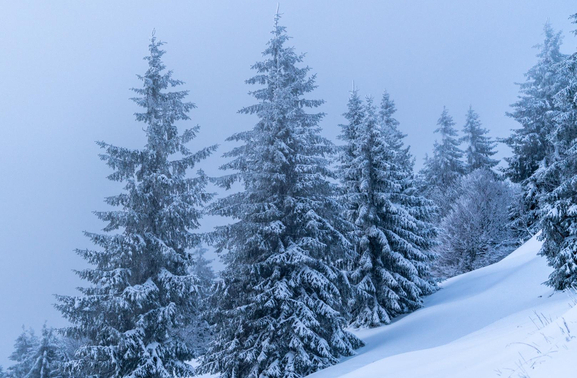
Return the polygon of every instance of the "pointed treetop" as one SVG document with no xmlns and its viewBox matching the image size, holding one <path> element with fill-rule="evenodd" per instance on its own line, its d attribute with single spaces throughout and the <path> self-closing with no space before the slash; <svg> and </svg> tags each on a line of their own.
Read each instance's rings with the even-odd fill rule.
<svg viewBox="0 0 577 378">
<path fill-rule="evenodd" d="M 463 137 L 460 139 L 467 144 L 465 155 L 467 167 L 467 172 L 471 172 L 478 169 L 485 169 L 489 170 L 497 165 L 500 161 L 490 158 L 497 153 L 494 151 L 496 143 L 488 136 L 489 130 L 483 128 L 478 114 L 473 109 L 471 105 L 466 115 L 466 121 L 463 130 Z"/>
<path fill-rule="evenodd" d="M 169 92 L 165 90 L 184 84 L 184 81 L 173 79 L 171 70 L 165 71 L 166 67 L 162 60 L 165 51 L 160 48 L 166 43 L 157 40 L 154 29 L 149 46 L 149 54 L 142 58 L 148 62 L 148 68 L 144 75 L 136 75 L 142 82 L 142 87 L 130 89 L 140 96 L 131 99 L 142 108 L 144 108 L 142 112 L 135 113 L 136 120 L 147 124 L 146 132 L 148 137 L 148 147 L 158 153 L 162 151 L 172 153 L 180 149 L 181 145 L 177 129 L 173 122 L 180 120 L 189 120 L 188 112 L 196 106 L 191 102 L 184 101 L 189 92 L 185 90 Z M 185 134 L 194 135 L 194 130 Z"/>
<path fill-rule="evenodd" d="M 348 121 L 348 124 L 342 124 L 338 125 L 342 128 L 342 134 L 338 136 L 339 139 L 347 141 L 351 141 L 355 139 L 357 132 L 365 117 L 365 111 L 362 100 L 358 94 L 358 89 L 355 88 L 353 83 L 353 89 L 350 91 L 347 106 L 347 112 L 343 114 L 344 118 Z M 349 153 L 353 154 L 353 148 L 351 147 L 348 152 Z"/>
<path fill-rule="evenodd" d="M 561 60 L 563 55 L 560 51 L 560 47 L 562 43 L 563 38 L 562 31 L 555 32 L 553 28 L 551 23 L 547 20 L 543 28 L 545 39 L 542 44 L 534 46 L 540 50 L 537 56 L 545 61 L 557 62 L 557 61 Z"/>
<path fill-rule="evenodd" d="M 437 122 L 438 128 L 433 132 L 441 134 L 443 139 L 449 136 L 455 136 L 458 134 L 454 128 L 455 123 L 452 117 L 448 114 L 448 110 L 444 105 L 442 113 L 440 117 Z"/>
<path fill-rule="evenodd" d="M 283 14 L 279 13 L 280 3 L 277 3 L 277 7 L 274 19 L 274 26 L 275 30 L 272 32 L 274 35 L 278 35 L 282 33 L 284 31 L 284 27 L 279 26 L 279 22 Z"/>
<path fill-rule="evenodd" d="M 379 112 L 379 115 L 384 125 L 395 130 L 399 123 L 396 119 L 393 118 L 394 113 L 397 111 L 395 103 L 390 97 L 389 93 L 385 90 L 382 97 L 381 104 L 381 108 Z"/>
</svg>

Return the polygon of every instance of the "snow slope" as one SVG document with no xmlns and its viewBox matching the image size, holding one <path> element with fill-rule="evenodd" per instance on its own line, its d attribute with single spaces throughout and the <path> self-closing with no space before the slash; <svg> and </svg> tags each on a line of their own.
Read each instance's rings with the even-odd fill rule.
<svg viewBox="0 0 577 378">
<path fill-rule="evenodd" d="M 397 319 L 389 325 L 375 329 L 355 331 L 367 343 L 355 356 L 344 360 L 338 364 L 309 376 L 311 378 L 385 378 L 389 377 L 418 378 L 438 378 L 465 377 L 471 378 L 504 377 L 527 377 L 536 378 L 573 376 L 575 372 L 574 364 L 577 359 L 577 342 L 572 334 L 577 334 L 577 300 L 566 293 L 558 293 L 543 285 L 550 271 L 545 259 L 537 255 L 541 243 L 534 238 L 499 263 L 450 279 L 442 284 L 442 290 L 426 298 L 423 308 L 413 313 Z"/>
</svg>

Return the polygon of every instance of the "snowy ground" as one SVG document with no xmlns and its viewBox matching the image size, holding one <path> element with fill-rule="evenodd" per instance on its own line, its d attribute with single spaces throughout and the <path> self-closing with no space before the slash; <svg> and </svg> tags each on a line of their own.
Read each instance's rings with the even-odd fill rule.
<svg viewBox="0 0 577 378">
<path fill-rule="evenodd" d="M 524 377 L 539 378 L 572 376 L 577 355 L 577 299 L 565 293 L 557 293 L 542 284 L 546 279 L 550 271 L 544 258 L 536 256 L 541 243 L 534 238 L 501 262 L 485 268 L 456 277 L 445 282 L 441 290 L 426 299 L 424 309 L 398 319 L 390 325 L 370 330 L 362 330 L 355 332 L 365 341 L 366 346 L 358 351 L 357 355 L 309 377 L 314 378 L 383 378 L 392 377 L 415 378 L 440 378 L 463 377 L 473 378 L 502 377 Z"/>
<path fill-rule="evenodd" d="M 367 345 L 358 351 L 356 356 L 344 360 L 338 364 L 309 376 L 309 378 L 463 378 L 513 377 L 534 378 L 571 377 L 575 375 L 575 364 L 577 354 L 577 295 L 555 292 L 542 284 L 548 277 L 550 270 L 545 259 L 537 255 L 541 243 L 534 238 L 500 262 L 482 269 L 455 277 L 443 283 L 442 290 L 426 298 L 424 308 L 395 320 L 392 324 L 375 329 L 354 331 Z"/>
</svg>

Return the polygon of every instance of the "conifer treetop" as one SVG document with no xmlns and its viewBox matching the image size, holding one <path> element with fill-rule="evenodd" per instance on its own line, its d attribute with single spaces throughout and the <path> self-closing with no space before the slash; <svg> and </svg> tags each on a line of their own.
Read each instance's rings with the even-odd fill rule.
<svg viewBox="0 0 577 378">
<path fill-rule="evenodd" d="M 319 122 L 325 114 L 306 112 L 321 105 L 324 101 L 305 98 L 316 86 L 309 68 L 300 66 L 304 55 L 297 55 L 292 47 L 285 46 L 288 39 L 285 28 L 279 25 L 280 14 L 276 14 L 271 38 L 263 54 L 263 60 L 251 66 L 257 73 L 246 82 L 260 87 L 250 92 L 257 103 L 241 109 L 241 113 L 257 116 L 257 122 L 251 130 L 239 132 L 228 138 L 241 144 L 224 155 L 232 159 L 220 168 L 233 171 L 216 182 L 226 188 L 236 181 L 243 185 L 241 191 L 215 201 L 210 207 L 211 214 L 232 217 L 235 223 L 217 228 L 212 237 L 218 251 L 225 251 L 224 260 L 228 265 L 222 274 L 222 290 L 216 315 L 219 320 L 216 339 L 209 349 L 201 365 L 202 372 L 220 373 L 223 378 L 244 377 L 298 378 L 336 363 L 341 356 L 351 355 L 362 342 L 344 329 L 345 321 L 340 311 L 343 304 L 341 289 L 345 284 L 343 275 L 334 265 L 350 245 L 342 230 L 346 222 L 340 218 L 341 207 L 334 198 L 334 186 L 328 179 L 333 176 L 328 159 L 334 148 L 331 143 L 320 135 Z"/>
<path fill-rule="evenodd" d="M 80 288 L 80 296 L 56 296 L 59 302 L 56 306 L 73 325 L 65 330 L 68 336 L 87 340 L 67 365 L 70 373 L 80 376 L 107 376 L 136 378 L 185 376 L 193 374 L 194 369 L 185 362 L 194 357 L 194 353 L 177 330 L 189 326 L 198 312 L 198 279 L 189 273 L 193 258 L 189 250 L 199 245 L 202 236 L 194 231 L 198 228 L 204 204 L 213 197 L 205 189 L 208 181 L 202 170 L 194 177 L 187 177 L 187 171 L 216 150 L 216 145 L 193 152 L 185 144 L 196 136 L 198 126 L 179 134 L 176 122 L 189 120 L 188 112 L 195 106 L 184 100 L 189 91 L 168 91 L 184 82 L 172 78 L 172 71 L 167 71 L 162 59 L 164 53 L 153 32 L 149 47 L 148 68 L 144 75 L 138 76 L 143 86 L 132 90 L 139 96 L 131 99 L 144 110 L 135 114 L 136 120 L 145 124 L 147 142 L 143 149 L 128 149 L 101 142 L 97 144 L 105 151 L 99 156 L 114 170 L 109 179 L 125 183 L 124 190 L 121 194 L 105 198 L 107 203 L 117 209 L 95 213 L 97 217 L 107 223 L 102 234 L 89 232 L 85 233 L 100 250 L 76 250 L 92 267 L 76 272 L 81 278 L 91 283 L 89 287 Z"/>
<path fill-rule="evenodd" d="M 496 166 L 500 161 L 490 158 L 497 153 L 494 150 L 496 143 L 487 136 L 490 130 L 483 128 L 478 114 L 473 109 L 471 105 L 466 115 L 466 122 L 463 128 L 463 135 L 462 139 L 467 145 L 465 153 L 467 168 L 468 173 L 478 169 L 490 169 Z"/>
</svg>

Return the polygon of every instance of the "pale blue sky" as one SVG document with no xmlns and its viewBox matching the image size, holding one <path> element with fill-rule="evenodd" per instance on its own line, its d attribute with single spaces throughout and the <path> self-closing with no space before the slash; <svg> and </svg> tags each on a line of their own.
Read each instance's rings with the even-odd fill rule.
<svg viewBox="0 0 577 378">
<path fill-rule="evenodd" d="M 80 283 L 71 270 L 84 265 L 72 250 L 90 246 L 81 231 L 98 231 L 104 226 L 90 212 L 104 208 L 103 197 L 117 193 L 119 187 L 104 178 L 110 171 L 98 158 L 97 139 L 132 148 L 143 145 L 142 127 L 133 120 L 134 106 L 129 88 L 141 85 L 134 75 L 145 71 L 144 57 L 153 27 L 159 38 L 167 42 L 165 62 L 177 78 L 184 80 L 198 108 L 191 113 L 194 124 L 201 124 L 201 136 L 192 143 L 200 147 L 219 142 L 222 148 L 204 165 L 209 173 L 216 174 L 221 154 L 230 148 L 223 140 L 233 132 L 251 127 L 255 119 L 237 114 L 237 110 L 252 103 L 244 80 L 251 76 L 250 65 L 259 60 L 270 32 L 277 1 L 67 1 L 5 1 L 0 14 L 0 70 L 1 74 L 0 111 L 0 362 L 4 366 L 22 324 L 39 329 L 45 320 L 57 327 L 65 324 L 53 306 L 53 294 L 73 294 Z M 535 62 L 533 45 L 542 42 L 542 26 L 548 19 L 555 29 L 562 29 L 566 35 L 563 52 L 575 52 L 577 39 L 568 32 L 575 28 L 567 18 L 577 10 L 574 0 L 382 1 L 301 1 L 281 2 L 282 23 L 286 25 L 298 52 L 307 52 L 306 62 L 318 76 L 318 89 L 312 96 L 328 101 L 321 109 L 328 114 L 322 123 L 326 135 L 334 141 L 353 79 L 363 95 L 371 94 L 378 98 L 386 88 L 398 105 L 398 118 L 420 166 L 424 154 L 431 151 L 436 120 L 445 105 L 461 128 L 468 106 L 473 105 L 493 137 L 505 137 L 516 124 L 504 115 L 515 100 L 518 88 L 514 85 Z M 204 228 L 209 228 L 216 220 L 208 219 Z"/>
</svg>

